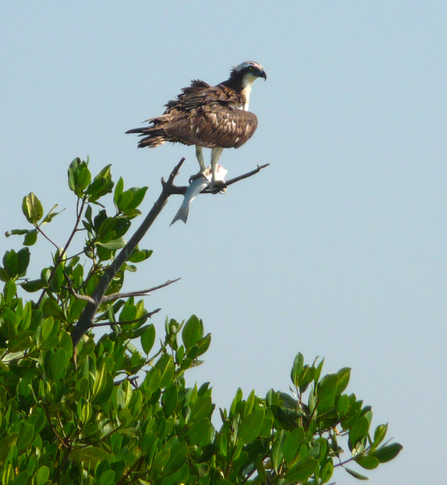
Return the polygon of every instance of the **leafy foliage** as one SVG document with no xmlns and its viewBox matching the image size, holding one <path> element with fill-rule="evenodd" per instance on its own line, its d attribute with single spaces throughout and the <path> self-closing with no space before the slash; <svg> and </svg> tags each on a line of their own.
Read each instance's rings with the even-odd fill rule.
<svg viewBox="0 0 447 485">
<path fill-rule="evenodd" d="M 116 274 L 105 293 L 110 296 L 100 306 L 91 327 L 74 349 L 71 333 L 98 282 L 117 252 L 127 244 L 124 238 L 146 193 L 146 188 L 124 189 L 123 179 L 114 186 L 109 165 L 93 178 L 86 162 L 76 158 L 68 168 L 69 188 L 76 196 L 76 219 L 73 230 L 62 250 L 56 243 L 51 265 L 42 269 L 39 279 L 28 280 L 26 276 L 30 258 L 30 247 L 44 234 L 42 226 L 55 218 L 54 206 L 46 216 L 39 198 L 31 193 L 23 199 L 22 209 L 31 229 L 12 230 L 9 234 L 24 235 L 23 249 L 5 251 L 0 272 L 4 286 L 0 298 L 0 482 L 5 485 L 84 484 L 112 485 L 129 483 L 170 485 L 179 484 L 223 485 L 241 483 L 266 484 L 328 484 L 336 467 L 343 467 L 356 478 L 365 479 L 358 471 L 345 467 L 349 462 L 369 470 L 396 457 L 402 447 L 397 443 L 384 442 L 388 425 L 379 425 L 371 434 L 372 410 L 353 394 L 344 393 L 349 383 L 350 369 L 344 368 L 333 374 L 322 375 L 323 361 L 305 364 L 301 352 L 296 356 L 291 370 L 292 394 L 270 390 L 264 399 L 252 393 L 245 399 L 239 389 L 229 410 L 219 410 L 223 425 L 217 430 L 212 423 L 214 407 L 210 383 L 188 388 L 185 382 L 185 371 L 202 363 L 200 359 L 211 343 L 211 335 L 205 333 L 203 322 L 194 315 L 184 322 L 167 319 L 159 348 L 155 348 L 156 331 L 142 300 L 135 301 L 135 295 L 120 294 L 126 274 L 137 270 L 137 265 L 151 256 L 151 251 L 135 249 Z M 82 250 L 70 256 L 69 252 L 74 237 L 79 231 L 86 235 Z M 99 201 L 112 192 L 115 213 L 111 216 Z M 94 338 L 95 325 L 109 327 L 107 334 Z M 18 296 L 26 292 L 41 292 L 34 301 Z M 341 440 L 349 450 L 349 455 L 343 462 Z"/>
</svg>

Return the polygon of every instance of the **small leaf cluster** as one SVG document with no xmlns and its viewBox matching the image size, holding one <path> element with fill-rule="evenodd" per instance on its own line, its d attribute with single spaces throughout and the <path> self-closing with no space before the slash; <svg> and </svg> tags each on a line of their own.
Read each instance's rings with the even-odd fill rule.
<svg viewBox="0 0 447 485">
<path fill-rule="evenodd" d="M 76 157 L 68 168 L 68 184 L 70 189 L 77 196 L 76 211 L 76 222 L 67 243 L 63 246 L 51 241 L 57 250 L 53 256 L 53 264 L 42 269 L 40 277 L 32 280 L 24 277 L 31 257 L 28 248 L 36 243 L 40 234 L 48 239 L 44 231 L 44 225 L 52 221 L 59 212 L 55 212 L 56 204 L 45 216 L 42 203 L 33 192 L 23 198 L 22 210 L 27 220 L 33 227 L 32 229 L 16 229 L 9 231 L 7 235 L 24 235 L 23 248 L 17 252 L 13 250 L 7 251 L 3 259 L 3 265 L 0 269 L 0 279 L 5 282 L 11 279 L 18 280 L 22 288 L 29 292 L 42 291 L 42 299 L 47 298 L 54 299 L 60 307 L 67 292 L 58 293 L 61 288 L 68 288 L 73 293 L 90 295 L 107 267 L 105 263 L 112 261 L 118 251 L 126 245 L 125 236 L 131 226 L 131 220 L 142 214 L 138 208 L 144 199 L 148 187 L 124 189 L 124 183 L 121 177 L 115 186 L 109 165 L 105 166 L 94 178 L 88 167 L 89 161 L 82 161 Z M 124 283 L 125 271 L 136 272 L 136 263 L 140 263 L 151 257 L 152 251 L 136 248 L 129 256 L 108 288 L 107 293 L 119 292 Z M 83 249 L 72 255 L 67 254 L 73 239 L 80 232 L 84 236 Z M 114 214 L 111 216 L 99 200 L 113 191 Z M 91 264 L 87 273 L 81 256 L 89 259 Z M 72 323 L 80 315 L 76 311 Z"/>
<path fill-rule="evenodd" d="M 336 467 L 343 467 L 348 473 L 361 480 L 368 479 L 357 471 L 347 467 L 347 463 L 356 463 L 366 469 L 372 469 L 395 458 L 402 448 L 399 443 L 383 444 L 388 425 L 378 425 L 371 437 L 370 428 L 372 417 L 371 406 L 366 406 L 352 394 L 343 394 L 349 382 L 350 369 L 344 368 L 336 373 L 321 377 L 323 362 L 305 365 L 303 355 L 298 352 L 291 371 L 293 394 L 270 390 L 265 399 L 258 398 L 253 391 L 246 400 L 241 399 L 243 391 L 239 390 L 228 412 L 220 410 L 223 424 L 213 443 L 215 458 L 226 480 L 218 483 L 287 484 L 291 483 L 320 484 L 328 483 Z M 345 441 L 351 456 L 342 460 L 343 451 L 340 441 Z"/>
<path fill-rule="evenodd" d="M 328 483 L 338 466 L 360 480 L 366 478 L 350 466 L 357 464 L 367 471 L 395 458 L 401 449 L 401 444 L 385 442 L 388 425 L 379 425 L 371 433 L 372 411 L 352 394 L 345 394 L 351 371 L 346 367 L 334 374 L 322 375 L 323 361 L 307 365 L 301 353 L 296 356 L 291 370 L 292 394 L 271 390 L 262 398 L 251 392 L 246 400 L 239 388 L 229 409 L 220 409 L 221 427 L 217 430 L 213 424 L 214 405 L 210 383 L 187 387 L 184 374 L 200 364 L 211 343 L 211 335 L 205 332 L 203 322 L 194 315 L 182 322 L 167 318 L 158 344 L 156 328 L 149 320 L 156 311 L 147 311 L 144 300 L 136 300 L 135 295 L 120 294 L 125 276 L 151 255 L 149 250 L 133 250 L 106 289 L 108 297 L 99 307 L 91 327 L 74 348 L 71 333 L 101 279 L 125 243 L 124 238 L 146 193 L 146 188 L 124 189 L 123 179 L 114 184 L 108 165 L 93 178 L 86 162 L 75 158 L 68 170 L 69 189 L 76 195 L 76 220 L 65 244 L 60 246 L 45 235 L 44 226 L 56 216 L 55 206 L 46 214 L 39 199 L 32 193 L 23 199 L 22 210 L 32 229 L 13 230 L 8 235 L 25 235 L 22 249 L 5 251 L 0 270 L 0 280 L 4 282 L 0 297 L 0 483 L 7 485 L 97 485 L 146 484 L 165 485 L 185 484 L 198 485 Z M 27 273 L 31 256 L 30 247 L 43 238 L 55 247 L 50 264 L 42 269 L 39 278 L 29 280 Z M 108 194 L 113 196 L 114 215 L 108 215 L 105 201 Z M 38 298 L 28 301 L 23 295 L 36 292 Z M 100 337 L 93 332 L 99 327 L 106 330 Z M 76 242 L 81 246 L 79 250 L 72 249 Z M 80 244 L 78 234 L 84 235 Z"/>
</svg>

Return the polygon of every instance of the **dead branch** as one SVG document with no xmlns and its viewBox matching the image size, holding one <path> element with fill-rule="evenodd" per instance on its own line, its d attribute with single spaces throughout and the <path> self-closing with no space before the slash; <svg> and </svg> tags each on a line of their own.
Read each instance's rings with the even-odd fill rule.
<svg viewBox="0 0 447 485">
<path fill-rule="evenodd" d="M 170 189 L 176 176 L 185 160 L 183 157 L 172 171 L 167 182 L 162 181 L 163 190 L 144 220 L 104 273 L 91 296 L 94 302 L 88 302 L 73 330 L 71 335 L 74 347 L 76 347 L 82 337 L 93 325 L 93 320 L 108 287 L 122 266 L 128 259 L 160 213 L 172 193 Z"/>
<path fill-rule="evenodd" d="M 186 158 L 182 158 L 172 171 L 167 181 L 161 178 L 162 190 L 158 198 L 144 220 L 104 273 L 95 289 L 90 297 L 82 297 L 87 303 L 78 321 L 74 327 L 71 335 L 74 347 L 76 347 L 82 337 L 88 330 L 94 326 L 94 317 L 100 305 L 106 302 L 126 296 L 137 296 L 147 295 L 147 293 L 166 286 L 176 281 L 170 281 L 146 291 L 126 293 L 105 296 L 108 287 L 122 266 L 128 259 L 132 253 L 163 209 L 169 197 L 174 194 L 185 195 L 187 188 L 186 186 L 176 187 L 173 182 Z M 223 186 L 228 186 L 258 173 L 270 164 L 264 164 L 251 171 L 227 181 Z M 216 193 L 206 189 L 201 193 Z M 79 298 L 81 295 L 74 295 Z"/>
<path fill-rule="evenodd" d="M 223 183 L 222 184 L 225 188 L 239 181 L 250 177 L 258 173 L 263 169 L 269 166 L 269 163 L 262 165 L 258 165 L 256 169 L 253 170 L 239 176 L 233 178 Z M 171 184 L 170 188 L 171 194 L 184 195 L 189 187 L 187 186 L 178 186 Z M 213 192 L 206 188 L 200 193 L 205 194 L 214 194 L 217 192 Z M 162 184 L 166 184 L 163 179 L 162 180 Z"/>
<path fill-rule="evenodd" d="M 101 300 L 101 304 L 111 301 L 117 300 L 121 298 L 126 298 L 138 296 L 148 296 L 152 292 L 165 287 L 180 280 L 182 278 L 178 278 L 174 280 L 169 280 L 164 283 L 151 288 L 150 289 L 133 291 L 134 292 L 120 293 L 115 293 L 108 295 L 104 296 Z"/>
</svg>

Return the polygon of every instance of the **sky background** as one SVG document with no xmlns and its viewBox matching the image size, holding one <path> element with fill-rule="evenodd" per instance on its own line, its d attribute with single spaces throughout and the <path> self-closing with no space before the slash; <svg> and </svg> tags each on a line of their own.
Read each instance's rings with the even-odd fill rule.
<svg viewBox="0 0 447 485">
<path fill-rule="evenodd" d="M 1 2 L 0 31 L 0 103 L 2 120 L 0 134 L 0 232 L 27 225 L 21 211 L 22 197 L 33 190 L 48 210 L 56 203 L 65 210 L 46 230 L 62 247 L 74 222 L 74 195 L 67 190 L 66 171 L 73 157 L 89 158 L 93 174 L 110 162 L 115 180 L 122 176 L 127 187 L 149 185 L 149 191 L 142 209 L 147 213 L 160 191 L 160 181 L 184 155 L 187 159 L 177 182 L 185 182 L 198 168 L 193 147 L 165 145 L 154 150 L 137 150 L 137 137 L 123 132 L 162 112 L 164 104 L 196 77 L 215 85 L 227 78 L 230 67 L 251 59 L 263 64 L 269 80 L 255 82 L 249 108 L 259 116 L 259 127 L 254 137 L 239 150 L 226 150 L 220 160 L 231 178 L 268 162 L 271 166 L 252 178 L 231 186 L 225 195 L 199 197 L 194 201 L 187 225 L 168 226 L 182 200 L 173 196 L 141 246 L 155 250 L 153 255 L 125 284 L 128 291 L 150 287 L 180 276 L 182 280 L 148 297 L 147 309 L 164 308 L 153 320 L 161 337 L 166 315 L 181 321 L 196 313 L 214 338 L 203 365 L 190 373 L 189 383 L 210 381 L 217 406 L 228 407 L 238 387 L 264 396 L 269 389 L 288 391 L 290 368 L 298 350 L 310 364 L 316 356 L 324 357 L 326 373 L 350 366 L 353 372 L 348 390 L 374 409 L 373 427 L 389 421 L 389 435 L 405 447 L 396 460 L 368 473 L 371 483 L 441 483 L 445 476 L 445 454 L 447 382 L 446 213 L 447 98 L 446 93 L 447 1 L 269 1 L 219 2 L 190 0 L 186 2 L 115 1 Z M 34 261 L 29 276 L 36 277 L 42 265 L 49 265 L 51 247 L 42 240 L 33 250 Z M 0 254 L 12 247 L 21 248 L 21 239 L 0 237 Z M 341 470 L 333 476 L 338 483 L 359 483 Z"/>
</svg>

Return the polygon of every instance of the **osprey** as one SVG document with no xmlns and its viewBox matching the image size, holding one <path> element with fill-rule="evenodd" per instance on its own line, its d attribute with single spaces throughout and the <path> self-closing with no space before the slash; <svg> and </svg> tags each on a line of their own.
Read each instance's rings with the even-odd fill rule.
<svg viewBox="0 0 447 485">
<path fill-rule="evenodd" d="M 218 162 L 224 148 L 238 148 L 247 142 L 256 131 L 258 122 L 256 115 L 248 111 L 250 94 L 253 82 L 260 77 L 267 79 L 266 73 L 260 64 L 250 61 L 246 61 L 231 70 L 229 79 L 213 87 L 202 80 L 193 80 L 190 86 L 182 89 L 182 94 L 167 103 L 165 112 L 160 116 L 146 120 L 150 126 L 130 130 L 125 133 L 137 133 L 143 138 L 139 141 L 138 148 L 147 147 L 152 148 L 167 142 L 179 143 L 196 146 L 196 154 L 200 167 L 200 172 L 205 173 L 206 169 L 202 149 L 211 147 L 211 167 L 212 171 L 211 190 L 215 186 Z"/>
</svg>

